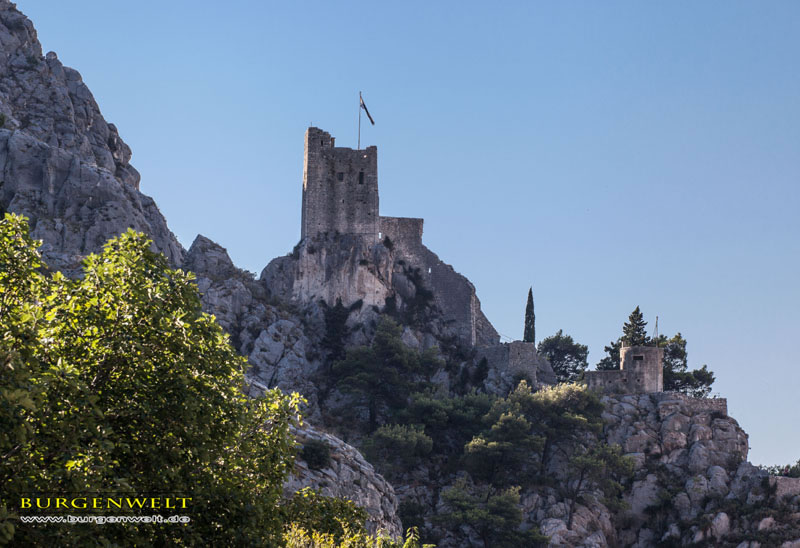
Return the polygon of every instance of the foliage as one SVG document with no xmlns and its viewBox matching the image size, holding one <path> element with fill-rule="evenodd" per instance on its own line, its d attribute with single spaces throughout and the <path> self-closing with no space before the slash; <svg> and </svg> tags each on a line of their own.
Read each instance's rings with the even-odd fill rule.
<svg viewBox="0 0 800 548">
<path fill-rule="evenodd" d="M 564 335 L 561 329 L 554 335 L 543 339 L 538 346 L 538 353 L 549 361 L 559 382 L 575 382 L 581 379 L 588 365 L 588 346 L 576 343 L 570 335 Z"/>
<path fill-rule="evenodd" d="M 417 376 L 429 373 L 440 365 L 440 361 L 434 349 L 421 354 L 405 346 L 401 338 L 403 328 L 387 317 L 382 317 L 377 327 L 374 339 L 370 347 L 359 347 L 348 350 L 345 359 L 333 363 L 333 373 L 340 388 L 353 396 L 356 406 L 366 408 L 368 415 L 368 432 L 377 429 L 379 414 L 385 407 L 390 413 L 394 413 L 406 406 L 410 394 L 424 383 L 412 380 Z"/>
<path fill-rule="evenodd" d="M 349 332 L 346 323 L 350 313 L 350 309 L 344 307 L 339 297 L 333 307 L 328 306 L 323 299 L 320 301 L 323 311 L 325 323 L 325 334 L 322 340 L 322 346 L 327 350 L 329 362 L 331 363 L 336 360 L 342 360 L 345 356 L 345 340 Z"/>
<path fill-rule="evenodd" d="M 595 491 L 599 491 L 602 495 L 599 501 L 612 511 L 618 510 L 625 507 L 625 502 L 622 498 L 623 486 L 621 481 L 631 476 L 634 468 L 634 461 L 629 457 L 623 456 L 621 447 L 617 445 L 610 446 L 604 443 L 600 443 L 588 449 L 574 455 L 569 461 L 570 481 L 565 482 L 562 486 L 562 490 L 569 502 L 568 513 L 569 517 L 567 527 L 571 529 L 576 503 L 587 503 L 594 495 Z"/>
<path fill-rule="evenodd" d="M 330 447 L 325 441 L 316 439 L 309 439 L 304 444 L 300 454 L 301 458 L 306 462 L 311 469 L 319 469 L 328 467 L 330 463 Z"/>
<path fill-rule="evenodd" d="M 86 258 L 82 279 L 70 280 L 58 273 L 46 276 L 23 218 L 7 215 L 0 225 L 0 455 L 0 488 L 10 501 L 21 493 L 54 492 L 176 493 L 192 496 L 190 526 L 77 525 L 59 528 L 32 527 L 20 524 L 12 531 L 13 509 L 0 508 L 8 518 L 2 525 L 3 538 L 18 545 L 151 544 L 270 544 L 278 540 L 283 527 L 276 512 L 284 478 L 292 462 L 294 442 L 289 425 L 298 422 L 299 395 L 285 396 L 277 390 L 267 391 L 263 398 L 249 399 L 240 392 L 246 360 L 237 355 L 213 317 L 202 312 L 192 275 L 168 268 L 164 257 L 151 251 L 149 240 L 131 230 L 106 244 L 103 253 Z"/>
<path fill-rule="evenodd" d="M 293 524 L 285 533 L 283 538 L 286 548 L 434 548 L 430 544 L 420 545 L 419 535 L 416 529 L 412 528 L 408 530 L 404 541 L 396 541 L 385 535 L 380 534 L 375 536 L 362 532 L 354 532 L 346 528 L 340 540 L 333 535 L 316 531 L 310 531 Z"/>
<path fill-rule="evenodd" d="M 292 498 L 283 502 L 280 509 L 284 523 L 318 533 L 332 536 L 337 542 L 341 542 L 346 534 L 362 534 L 366 531 L 364 525 L 368 515 L 365 510 L 355 505 L 352 501 L 323 496 L 307 487 L 296 492 Z"/>
<path fill-rule="evenodd" d="M 623 336 L 605 347 L 606 356 L 596 365 L 598 370 L 616 370 L 620 368 L 620 352 L 623 341 L 629 346 L 628 339 L 636 344 L 654 344 L 664 349 L 663 374 L 663 386 L 665 391 L 677 391 L 693 397 L 707 397 L 715 380 L 714 374 L 704 365 L 698 369 L 688 370 L 687 342 L 679 332 L 672 339 L 660 334 L 655 340 L 647 337 L 644 331 L 645 323 L 637 306 L 623 327 Z"/>
<path fill-rule="evenodd" d="M 487 358 L 483 357 L 478 363 L 475 367 L 471 380 L 473 386 L 481 386 L 484 382 L 488 376 L 489 370 L 489 364 Z"/>
<path fill-rule="evenodd" d="M 800 478 L 800 459 L 796 463 L 789 465 L 760 466 L 760 467 L 771 475 L 776 476 L 782 476 L 796 478 Z"/>
<path fill-rule="evenodd" d="M 443 491 L 441 496 L 447 510 L 436 520 L 455 528 L 468 527 L 483 543 L 484 547 L 508 547 L 545 545 L 547 537 L 540 535 L 537 530 L 520 531 L 521 517 L 519 487 L 512 487 L 502 490 L 495 490 L 488 486 L 479 487 L 460 478 L 454 485 Z"/>
<path fill-rule="evenodd" d="M 581 386 L 573 384 L 562 384 L 533 392 L 524 380 L 507 398 L 496 400 L 488 413 L 483 417 L 484 429 L 465 446 L 463 461 L 465 467 L 476 480 L 487 482 L 496 487 L 505 487 L 522 481 L 528 483 L 535 478 L 546 474 L 549 461 L 556 449 L 569 456 L 576 444 L 588 434 L 597 434 L 602 428 L 601 414 L 603 407 L 597 395 Z"/>
<path fill-rule="evenodd" d="M 362 449 L 370 461 L 377 464 L 382 472 L 386 472 L 390 475 L 409 469 L 421 458 L 431 453 L 433 443 L 431 438 L 425 434 L 423 425 L 403 425 L 395 424 L 381 426 L 364 442 Z"/>
<path fill-rule="evenodd" d="M 669 340 L 662 334 L 656 341 L 657 345 L 664 349 L 663 373 L 664 391 L 678 391 L 694 397 L 705 397 L 711 392 L 711 386 L 715 380 L 714 374 L 704 364 L 700 369 L 688 370 L 688 354 L 686 350 L 686 340 L 678 333 Z"/>
<path fill-rule="evenodd" d="M 443 397 L 431 392 L 419 392 L 412 395 L 410 404 L 401 416 L 409 423 L 425 425 L 425 431 L 433 440 L 434 448 L 437 452 L 449 454 L 460 453 L 467 442 L 482 428 L 481 419 L 490 410 L 495 398 L 489 395 L 472 392 L 460 397 Z"/>
<path fill-rule="evenodd" d="M 464 460 L 465 467 L 475 479 L 497 486 L 507 486 L 517 483 L 532 472 L 527 465 L 531 454 L 538 454 L 544 446 L 544 439 L 532 432 L 533 426 L 521 412 L 509 410 L 501 414 L 488 430 L 472 439 L 465 447 Z"/>
<path fill-rule="evenodd" d="M 621 360 L 620 356 L 621 348 L 621 337 L 615 341 L 613 341 L 604 347 L 604 351 L 606 354 L 596 365 L 596 370 L 619 370 L 621 366 Z"/>
<path fill-rule="evenodd" d="M 423 277 L 418 267 L 404 268 L 404 273 L 408 279 L 413 284 L 415 291 L 414 296 L 406 302 L 405 314 L 403 323 L 410 325 L 422 325 L 427 316 L 430 306 L 434 299 L 434 293 L 429 289 L 425 287 Z"/>
<path fill-rule="evenodd" d="M 535 343 L 535 321 L 534 302 L 532 292 L 532 287 L 531 287 L 528 294 L 525 314 L 525 318 L 523 340 L 525 342 Z"/>
<path fill-rule="evenodd" d="M 651 341 L 646 332 L 646 327 L 647 323 L 644 319 L 638 305 L 630 315 L 628 321 L 623 326 L 623 334 L 622 341 L 625 346 L 641 346 L 648 345 Z"/>
</svg>

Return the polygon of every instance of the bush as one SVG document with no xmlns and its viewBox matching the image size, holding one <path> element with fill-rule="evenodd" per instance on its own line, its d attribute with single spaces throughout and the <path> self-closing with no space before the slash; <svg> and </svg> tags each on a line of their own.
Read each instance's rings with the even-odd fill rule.
<svg viewBox="0 0 800 548">
<path fill-rule="evenodd" d="M 284 502 L 281 506 L 283 521 L 291 527 L 300 527 L 307 530 L 331 536 L 340 543 L 345 534 L 360 534 L 365 532 L 365 523 L 368 516 L 365 510 L 357 506 L 352 501 L 320 495 L 308 487 L 296 492 L 292 498 Z"/>
<path fill-rule="evenodd" d="M 328 467 L 330 463 L 330 447 L 324 440 L 310 439 L 305 442 L 300 457 L 308 464 L 310 469 L 319 469 Z"/>
<path fill-rule="evenodd" d="M 276 512 L 295 443 L 289 427 L 299 420 L 300 397 L 270 390 L 260 399 L 249 399 L 240 391 L 247 360 L 237 355 L 213 317 L 202 312 L 193 275 L 169 268 L 164 257 L 150 250 L 151 243 L 144 235 L 129 231 L 106 244 L 102 253 L 85 258 L 83 278 L 71 280 L 58 273 L 47 275 L 23 218 L 7 214 L 0 224 L 0 390 L 0 482 L 6 500 L 17 500 L 22 493 L 172 493 L 192 496 L 191 526 L 181 527 L 76 524 L 68 527 L 40 527 L 18 523 L 13 509 L 0 504 L 0 534 L 15 545 L 270 545 L 280 540 L 283 527 Z"/>
<path fill-rule="evenodd" d="M 396 425 L 384 425 L 377 429 L 363 445 L 365 455 L 380 468 L 392 474 L 408 470 L 416 464 L 420 458 L 427 456 L 432 450 L 432 439 L 424 433 L 424 427 L 420 425 Z"/>
</svg>

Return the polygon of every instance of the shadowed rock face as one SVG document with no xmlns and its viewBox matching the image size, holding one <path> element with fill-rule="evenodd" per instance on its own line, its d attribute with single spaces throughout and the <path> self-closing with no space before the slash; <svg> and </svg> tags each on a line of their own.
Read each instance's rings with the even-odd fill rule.
<svg viewBox="0 0 800 548">
<path fill-rule="evenodd" d="M 44 56 L 33 25 L 11 2 L 0 0 L 0 157 L 0 209 L 29 217 L 33 237 L 44 241 L 43 253 L 50 266 L 72 273 L 77 269 L 81 256 L 99 250 L 104 242 L 130 227 L 147 233 L 154 239 L 154 247 L 165 254 L 174 265 L 181 265 L 184 251 L 170 231 L 153 200 L 138 191 L 140 176 L 130 164 L 131 151 L 119 136 L 116 128 L 105 121 L 96 102 L 77 71 L 62 65 L 53 51 Z"/>
</svg>

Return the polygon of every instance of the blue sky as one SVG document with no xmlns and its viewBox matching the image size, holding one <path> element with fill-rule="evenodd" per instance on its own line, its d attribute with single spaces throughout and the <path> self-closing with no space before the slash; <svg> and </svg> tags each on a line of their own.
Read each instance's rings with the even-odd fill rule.
<svg viewBox="0 0 800 548">
<path fill-rule="evenodd" d="M 424 243 L 475 283 L 485 312 L 502 334 L 521 338 L 526 293 L 533 284 L 539 339 L 562 329 L 590 347 L 590 363 L 595 364 L 637 304 L 651 323 L 658 314 L 661 333 L 681 332 L 688 340 L 690 367 L 706 364 L 718 375 L 715 390 L 728 398 L 729 410 L 749 434 L 753 463 L 790 463 L 800 458 L 800 424 L 797 420 L 800 359 L 792 349 L 800 339 L 800 79 L 800 4 L 793 2 L 502 2 L 404 2 L 400 3 L 203 1 L 137 2 L 18 0 L 18 7 L 34 21 L 44 47 L 81 72 L 105 114 L 133 149 L 133 163 L 142 174 L 141 191 L 153 196 L 184 247 L 200 232 L 226 247 L 237 265 L 258 273 L 271 258 L 289 252 L 299 238 L 303 134 L 310 123 L 333 133 L 339 146 L 355 146 L 359 89 L 378 124 L 363 129 L 362 145 L 378 145 L 381 214 L 425 218 Z"/>
</svg>

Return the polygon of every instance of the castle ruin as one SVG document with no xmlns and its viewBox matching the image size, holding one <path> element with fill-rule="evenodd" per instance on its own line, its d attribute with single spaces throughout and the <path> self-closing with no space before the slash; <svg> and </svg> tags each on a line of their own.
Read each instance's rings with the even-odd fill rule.
<svg viewBox="0 0 800 548">
<path fill-rule="evenodd" d="M 377 181 L 377 147 L 371 146 L 364 150 L 335 147 L 335 139 L 328 133 L 312 126 L 306 131 L 305 139 L 301 228 L 301 239 L 324 233 L 356 234 L 376 239 L 379 231 L 379 201 Z"/>
<path fill-rule="evenodd" d="M 622 346 L 620 350 L 620 370 L 587 371 L 585 375 L 589 389 L 611 393 L 633 394 L 659 392 L 663 392 L 663 360 L 664 352 L 662 348 L 647 346 Z"/>
<path fill-rule="evenodd" d="M 335 138 L 327 132 L 311 126 L 306 132 L 305 139 L 301 222 L 301 241 L 323 234 L 354 235 L 373 243 L 388 238 L 404 255 L 415 255 L 421 251 L 424 220 L 420 218 L 384 217 L 379 216 L 379 200 L 377 166 L 377 147 L 372 146 L 359 150 L 335 146 Z"/>
<path fill-rule="evenodd" d="M 473 284 L 443 261 L 422 243 L 424 219 L 380 216 L 377 167 L 377 147 L 371 146 L 364 149 L 337 147 L 331 134 L 316 127 L 309 127 L 305 134 L 300 242 L 292 254 L 275 259 L 263 270 L 261 278 L 272 295 L 306 303 L 321 300 L 331 306 L 340 300 L 345 307 L 357 304 L 367 309 L 384 310 L 389 302 L 414 302 L 420 291 L 430 292 L 432 305 L 439 310 L 446 331 L 466 347 L 478 347 L 498 374 L 498 383 L 517 376 L 537 382 L 554 382 L 555 378 L 547 361 L 537 357 L 533 343 L 500 344 L 500 336 L 483 313 Z"/>
</svg>

